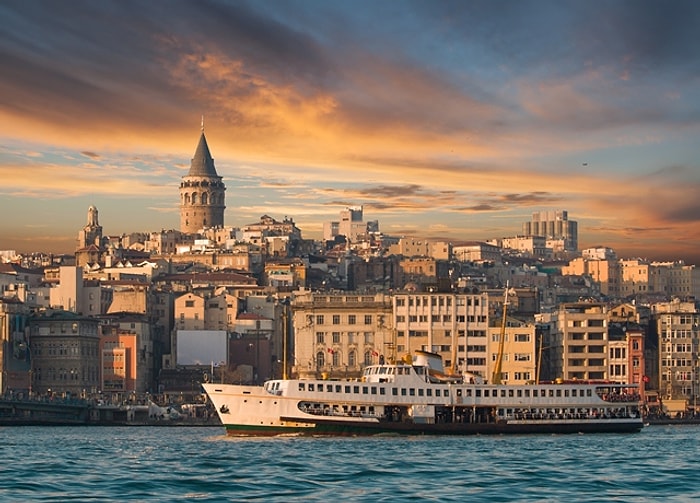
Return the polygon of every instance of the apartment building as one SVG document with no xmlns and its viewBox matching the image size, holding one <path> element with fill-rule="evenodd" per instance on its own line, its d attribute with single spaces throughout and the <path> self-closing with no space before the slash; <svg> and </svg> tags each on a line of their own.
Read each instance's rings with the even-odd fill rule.
<svg viewBox="0 0 700 503">
<path fill-rule="evenodd" d="M 396 349 L 398 355 L 410 354 L 415 350 L 424 350 L 440 354 L 446 368 L 451 368 L 459 372 L 471 372 L 484 377 L 489 376 L 489 300 L 487 294 L 439 293 L 420 292 L 416 293 L 401 292 L 393 295 L 393 317 L 392 324 L 396 332 Z"/>
<path fill-rule="evenodd" d="M 554 328 L 550 342 L 554 375 L 558 376 L 566 380 L 594 380 L 609 379 L 608 345 L 608 331 L 607 308 L 605 304 L 592 302 L 562 303 L 554 314 Z"/>
<path fill-rule="evenodd" d="M 207 297 L 190 292 L 175 299 L 175 305 L 174 309 L 176 330 L 213 330 L 234 331 L 234 326 L 238 310 L 238 298 L 225 292 Z"/>
<path fill-rule="evenodd" d="M 659 360 L 659 392 L 662 399 L 669 400 L 696 400 L 699 392 L 700 367 L 698 345 L 700 337 L 700 315 L 694 302 L 688 302 L 675 299 L 670 302 L 660 303 L 652 305 L 652 322 L 658 334 Z"/>
<path fill-rule="evenodd" d="M 614 297 L 620 296 L 620 265 L 616 258 L 604 258 L 606 259 L 595 258 L 577 257 L 569 262 L 567 266 L 562 267 L 562 275 L 586 276 L 590 276 L 594 282 L 598 283 L 601 294 Z"/>
<path fill-rule="evenodd" d="M 502 361 L 501 365 L 500 382 L 506 384 L 524 384 L 534 382 L 538 377 L 538 368 L 539 362 L 536 347 L 536 328 L 534 323 L 526 323 L 507 316 L 505 329 L 503 333 Z M 488 346 L 489 364 L 487 372 L 488 382 L 492 380 L 498 355 L 500 350 L 502 326 L 495 316 L 491 321 L 492 326 L 488 327 Z"/>
</svg>

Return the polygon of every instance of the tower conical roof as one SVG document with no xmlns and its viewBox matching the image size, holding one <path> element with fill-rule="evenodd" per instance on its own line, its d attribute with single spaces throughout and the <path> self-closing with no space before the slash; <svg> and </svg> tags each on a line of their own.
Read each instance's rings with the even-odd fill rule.
<svg viewBox="0 0 700 503">
<path fill-rule="evenodd" d="M 188 176 L 209 176 L 218 177 L 214 164 L 214 161 L 210 153 L 203 130 L 197 147 L 194 156 L 191 161 L 191 165 Z"/>
</svg>

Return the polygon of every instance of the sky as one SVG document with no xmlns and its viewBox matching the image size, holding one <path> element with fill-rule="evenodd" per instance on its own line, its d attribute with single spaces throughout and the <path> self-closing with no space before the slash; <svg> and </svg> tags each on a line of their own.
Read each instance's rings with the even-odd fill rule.
<svg viewBox="0 0 700 503">
<path fill-rule="evenodd" d="M 621 257 L 700 262 L 700 2 L 633 0 L 424 0 L 282 1 L 166 0 L 132 1 L 5 0 L 0 3 L 0 250 L 73 252 L 90 205 L 96 205 L 105 236 L 179 228 L 179 183 L 188 171 L 204 119 L 205 133 L 217 170 L 227 187 L 225 225 L 235 227 L 259 221 L 262 215 L 293 218 L 305 238 L 321 239 L 323 222 L 335 220 L 346 206 L 363 206 L 365 220 L 377 220 L 384 234 L 461 242 L 519 235 L 534 211 L 565 210 L 578 224 L 580 248 L 608 245 Z"/>
</svg>

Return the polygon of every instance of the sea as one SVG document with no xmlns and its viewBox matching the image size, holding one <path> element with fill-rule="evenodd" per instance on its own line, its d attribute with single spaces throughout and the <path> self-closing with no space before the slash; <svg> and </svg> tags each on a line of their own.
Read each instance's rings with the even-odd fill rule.
<svg viewBox="0 0 700 503">
<path fill-rule="evenodd" d="M 652 425 L 635 434 L 540 435 L 441 437 L 276 437 L 270 438 L 226 437 L 223 427 L 103 427 L 99 426 L 53 427 L 12 426 L 0 428 L 0 502 L 188 501 L 337 502 L 642 502 L 646 501 L 687 502 L 700 500 L 700 426 Z"/>
</svg>

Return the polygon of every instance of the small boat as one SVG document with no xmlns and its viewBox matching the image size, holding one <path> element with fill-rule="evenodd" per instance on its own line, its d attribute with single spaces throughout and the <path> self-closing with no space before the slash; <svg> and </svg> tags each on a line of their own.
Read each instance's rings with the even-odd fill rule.
<svg viewBox="0 0 700 503">
<path fill-rule="evenodd" d="M 291 434 L 314 435 L 377 435 L 396 434 L 419 435 L 446 435 L 556 433 L 639 432 L 643 427 L 637 385 L 606 382 L 558 382 L 520 385 L 488 384 L 476 376 L 456 376 L 444 373 L 439 355 L 417 350 L 415 357 L 366 367 L 360 379 L 331 380 L 325 379 L 279 379 L 266 381 L 262 386 L 207 383 L 203 385 L 228 435 L 272 435 Z"/>
</svg>

